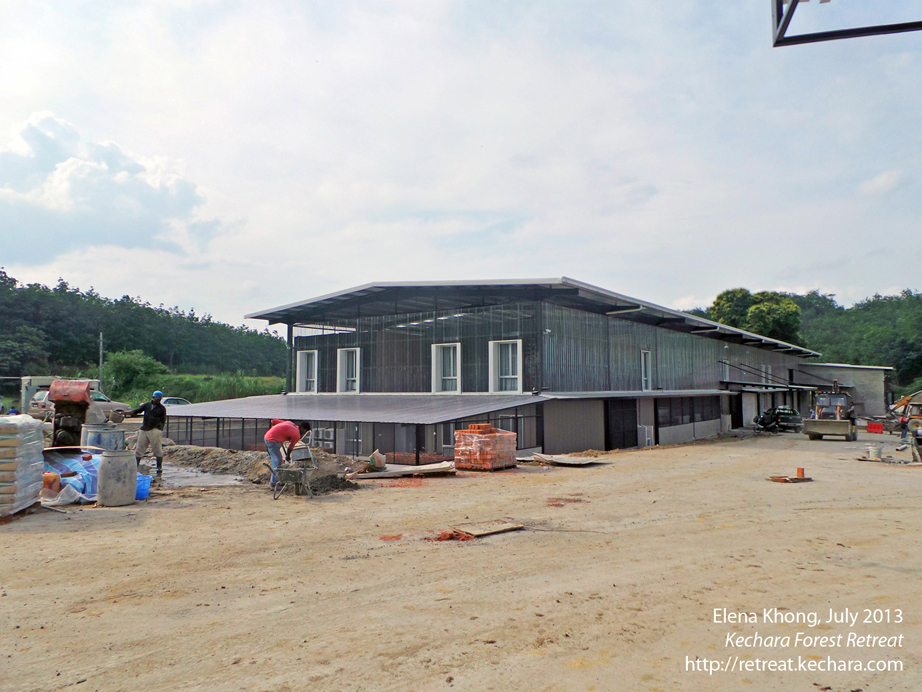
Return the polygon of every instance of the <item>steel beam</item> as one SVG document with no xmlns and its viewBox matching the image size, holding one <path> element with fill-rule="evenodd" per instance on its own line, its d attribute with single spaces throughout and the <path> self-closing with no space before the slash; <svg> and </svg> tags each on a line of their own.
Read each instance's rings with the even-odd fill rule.
<svg viewBox="0 0 922 692">
<path fill-rule="evenodd" d="M 784 0 L 772 0 L 773 26 L 773 47 L 779 47 L 853 38 L 909 32 L 922 30 L 922 21 L 908 22 L 811 33 L 791 36 L 785 35 L 788 29 L 800 0 L 791 0 L 788 9 L 784 10 Z"/>
</svg>

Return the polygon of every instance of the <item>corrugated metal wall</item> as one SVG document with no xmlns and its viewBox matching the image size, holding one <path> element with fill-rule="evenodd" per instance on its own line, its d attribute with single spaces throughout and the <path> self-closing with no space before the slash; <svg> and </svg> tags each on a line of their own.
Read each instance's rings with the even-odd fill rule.
<svg viewBox="0 0 922 692">
<path fill-rule="evenodd" d="M 724 342 L 547 303 L 528 302 L 470 309 L 357 319 L 352 332 L 295 338 L 295 350 L 318 350 L 318 392 L 336 392 L 337 348 L 361 348 L 361 392 L 431 392 L 432 344 L 461 343 L 461 384 L 463 392 L 489 392 L 489 341 L 523 339 L 523 391 L 539 387 L 552 391 L 636 391 L 641 389 L 641 350 L 651 352 L 652 369 L 650 386 L 652 390 L 718 389 L 722 380 L 762 384 L 761 366 L 771 366 L 771 376 L 764 384 L 780 386 L 787 382 L 789 369 L 797 368 L 801 360 L 791 355 Z"/>
<path fill-rule="evenodd" d="M 604 404 L 603 400 L 557 400 L 544 403 L 544 452 L 550 454 L 564 453 L 576 450 L 603 450 L 605 446 L 605 425 Z"/>
<path fill-rule="evenodd" d="M 539 381 L 538 325 L 541 316 L 539 303 L 519 303 L 510 305 L 359 319 L 353 324 L 354 332 L 314 336 L 300 336 L 295 339 L 295 350 L 318 350 L 318 392 L 336 392 L 337 350 L 343 348 L 361 348 L 361 392 L 431 392 L 432 344 L 461 343 L 461 386 L 463 392 L 489 392 L 489 341 L 522 339 L 523 391 L 530 391 Z"/>
<path fill-rule="evenodd" d="M 723 359 L 730 363 L 728 380 L 761 383 L 761 366 L 772 366 L 770 384 L 779 385 L 788 378 L 788 368 L 796 368 L 801 359 L 786 354 L 729 343 L 642 324 L 611 316 L 599 315 L 550 304 L 543 304 L 544 330 L 542 334 L 544 386 L 551 391 L 636 391 L 641 389 L 641 351 L 650 351 L 652 363 L 651 389 L 677 390 L 692 389 L 717 389 L 724 378 Z"/>
</svg>

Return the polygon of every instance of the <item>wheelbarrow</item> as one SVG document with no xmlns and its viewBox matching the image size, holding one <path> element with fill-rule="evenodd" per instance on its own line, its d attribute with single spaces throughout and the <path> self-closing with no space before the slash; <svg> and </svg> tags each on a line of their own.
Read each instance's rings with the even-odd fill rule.
<svg viewBox="0 0 922 692">
<path fill-rule="evenodd" d="M 310 480 L 317 467 L 311 466 L 305 466 L 298 462 L 294 462 L 277 466 L 274 472 L 276 483 L 273 493 L 273 499 L 278 499 L 287 487 L 290 485 L 293 489 L 295 495 L 299 496 L 305 493 L 312 498 L 313 496 L 310 486 Z"/>
<path fill-rule="evenodd" d="M 313 474 L 317 470 L 309 444 L 310 437 L 307 444 L 299 443 L 295 446 L 285 464 L 281 464 L 272 471 L 270 464 L 263 462 L 273 474 L 275 479 L 275 486 L 273 492 L 273 499 L 278 499 L 287 487 L 291 486 L 295 494 L 299 496 L 306 493 L 310 498 L 314 497 L 309 484 Z"/>
</svg>

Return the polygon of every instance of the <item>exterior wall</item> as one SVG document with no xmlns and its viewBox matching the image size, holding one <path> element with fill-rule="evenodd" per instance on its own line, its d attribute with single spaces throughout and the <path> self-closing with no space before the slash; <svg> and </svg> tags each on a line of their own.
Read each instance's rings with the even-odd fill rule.
<svg viewBox="0 0 922 692">
<path fill-rule="evenodd" d="M 335 392 L 337 383 L 337 350 L 343 348 L 359 348 L 361 359 L 360 392 L 427 393 L 432 392 L 432 344 L 461 343 L 461 392 L 489 392 L 489 342 L 522 339 L 522 390 L 528 392 L 537 385 L 539 380 L 538 323 L 540 319 L 540 304 L 527 302 L 503 306 L 493 306 L 455 311 L 446 311 L 357 319 L 346 333 L 295 337 L 295 350 L 318 350 L 318 392 Z"/>
<path fill-rule="evenodd" d="M 759 401 L 759 395 L 751 392 L 743 392 L 740 396 L 742 397 L 743 411 L 743 427 L 752 427 L 754 418 L 761 412 Z"/>
<path fill-rule="evenodd" d="M 885 415 L 887 411 L 885 400 L 885 380 L 886 370 L 813 365 L 809 364 L 802 364 L 799 369 L 806 375 L 806 379 L 815 378 L 816 383 L 837 380 L 841 386 L 846 387 L 856 408 L 856 413 L 861 416 Z"/>
<path fill-rule="evenodd" d="M 551 391 L 641 391 L 641 351 L 651 351 L 652 366 L 650 389 L 655 390 L 718 389 L 723 381 L 780 386 L 789 382 L 789 371 L 798 367 L 802 360 L 794 356 L 672 331 L 622 319 L 544 303 L 542 307 L 541 357 L 541 386 Z M 762 377 L 762 366 L 770 369 L 770 376 Z M 722 361 L 727 361 L 728 379 Z"/>
<path fill-rule="evenodd" d="M 605 448 L 605 429 L 604 402 L 600 400 L 557 400 L 544 403 L 544 453 L 554 454 L 593 449 L 600 450 Z"/>
<path fill-rule="evenodd" d="M 720 341 L 548 303 L 522 302 L 499 306 L 357 319 L 342 333 L 295 338 L 295 350 L 317 350 L 318 392 L 336 392 L 338 348 L 359 348 L 361 357 L 360 392 L 430 392 L 432 387 L 432 344 L 459 343 L 461 348 L 461 392 L 489 392 L 489 341 L 522 339 L 522 390 L 541 388 L 552 391 L 641 391 L 641 351 L 651 352 L 650 390 L 719 389 L 722 382 L 780 385 L 787 383 L 790 371 L 802 365 L 795 356 Z M 770 369 L 771 377 L 762 377 L 762 367 Z"/>
<path fill-rule="evenodd" d="M 686 424 L 678 426 L 673 426 L 660 429 L 659 434 L 660 445 L 664 445 L 679 444 L 716 435 L 720 432 L 721 423 L 719 419 L 701 422 Z"/>
</svg>

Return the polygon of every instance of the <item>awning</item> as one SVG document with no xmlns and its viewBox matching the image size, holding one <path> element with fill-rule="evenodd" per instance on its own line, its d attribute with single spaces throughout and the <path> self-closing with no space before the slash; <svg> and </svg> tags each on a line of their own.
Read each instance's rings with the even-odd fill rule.
<svg viewBox="0 0 922 692">
<path fill-rule="evenodd" d="M 626 398 L 638 399 L 647 398 L 659 398 L 692 397 L 726 395 L 737 395 L 739 391 L 721 390 L 706 390 L 697 389 L 693 390 L 659 390 L 625 391 L 577 392 L 542 392 L 542 396 L 552 399 L 593 399 Z"/>
<path fill-rule="evenodd" d="M 303 394 L 269 395 L 169 407 L 166 414 L 172 418 L 231 418 L 393 423 L 427 425 L 457 420 L 517 407 L 557 400 L 588 399 L 625 399 L 734 395 L 739 393 L 725 390 L 656 390 L 642 391 L 569 392 L 532 394 L 425 394 L 419 393 L 397 394 Z"/>
<path fill-rule="evenodd" d="M 808 389 L 810 388 L 796 387 L 769 387 L 765 388 L 753 387 L 744 387 L 739 391 L 750 393 L 778 393 L 791 391 L 793 389 Z"/>
<path fill-rule="evenodd" d="M 273 419 L 391 423 L 406 424 L 434 424 L 546 401 L 546 397 L 529 394 L 463 394 L 457 395 L 435 394 L 367 394 L 304 394 L 270 395 L 169 407 L 166 414 L 171 417 Z"/>
</svg>

